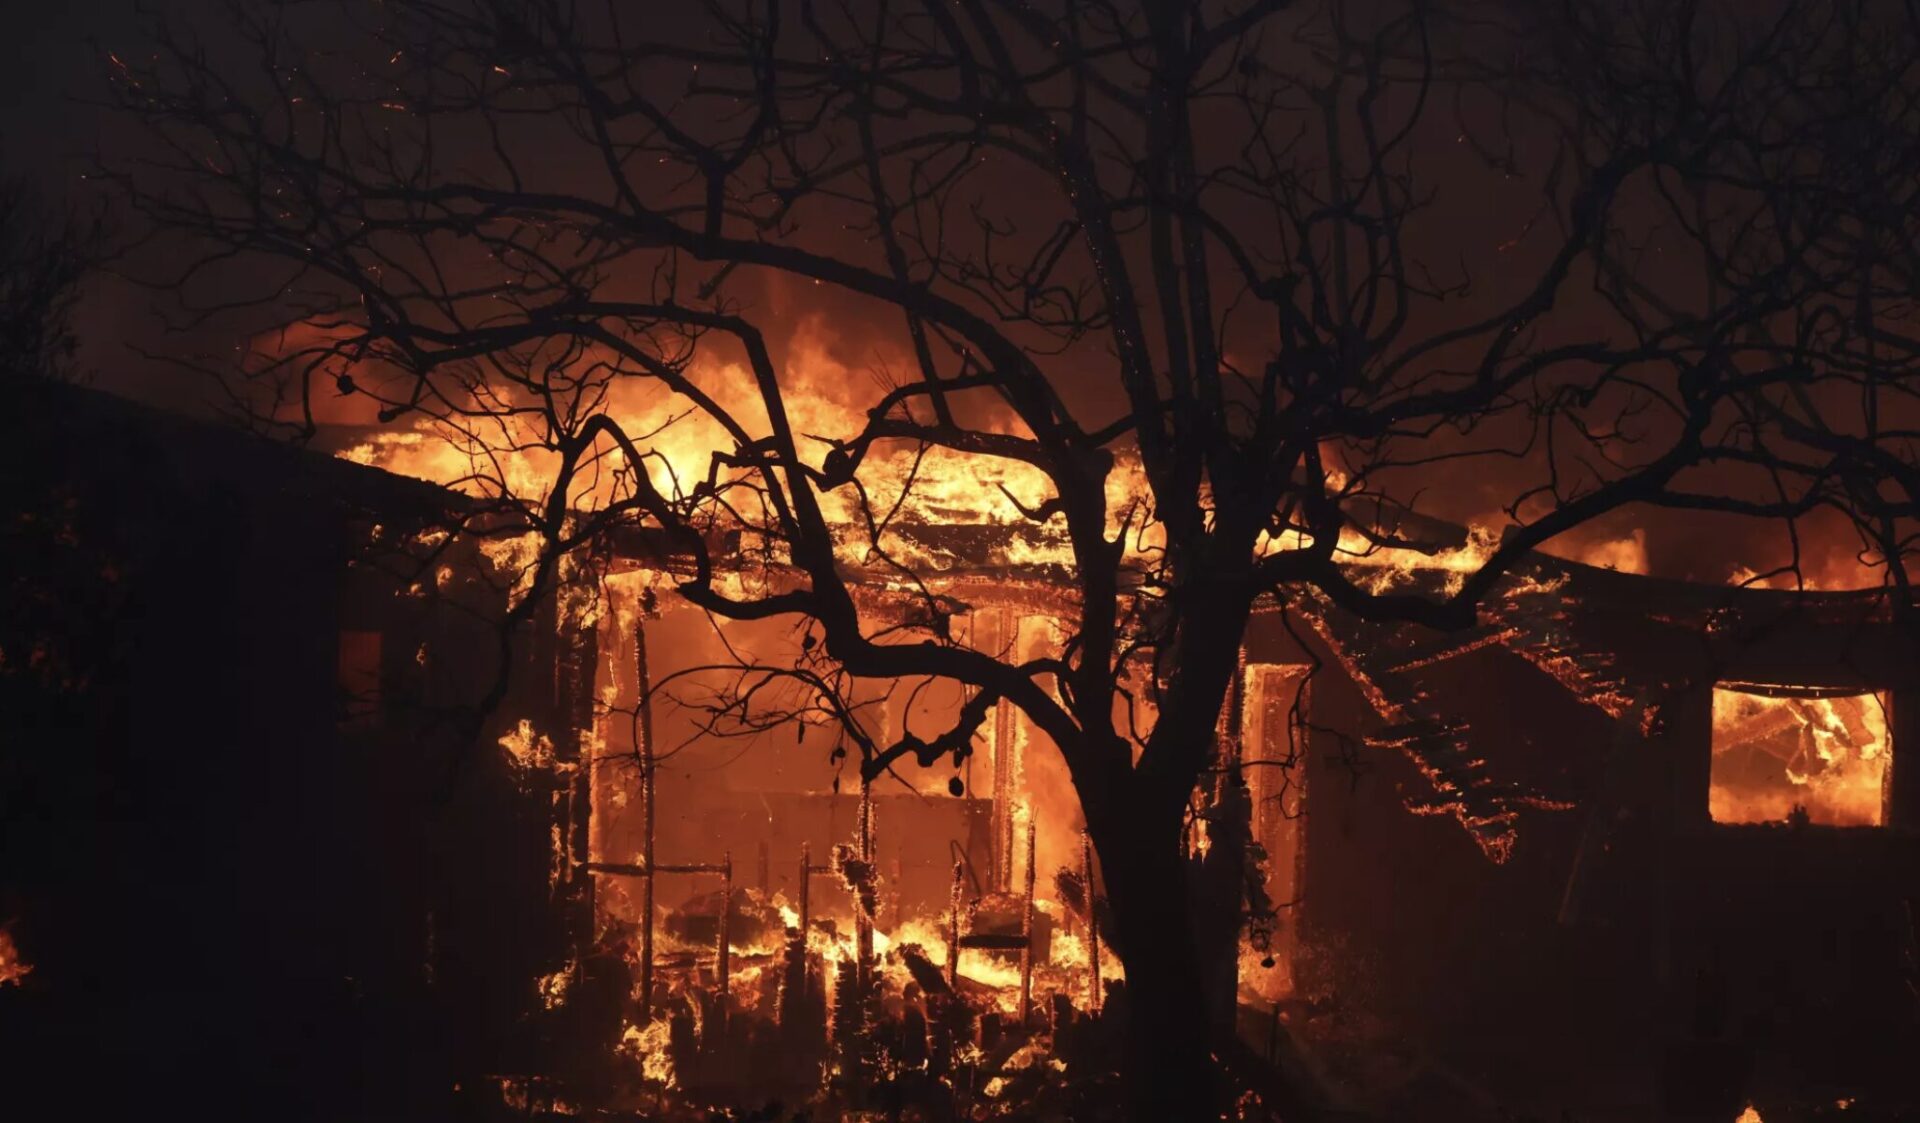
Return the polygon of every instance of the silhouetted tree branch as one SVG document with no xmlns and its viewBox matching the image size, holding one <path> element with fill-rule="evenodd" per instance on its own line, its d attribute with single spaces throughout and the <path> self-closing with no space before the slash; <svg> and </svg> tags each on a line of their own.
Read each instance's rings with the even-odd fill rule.
<svg viewBox="0 0 1920 1123">
<path fill-rule="evenodd" d="M 1835 50 L 1868 50 L 1865 26 L 1826 20 L 1868 5 L 1789 3 L 1775 22 L 1701 5 L 1389 5 L 1119 2 L 819 4 L 710 0 L 674 13 L 548 0 L 413 0 L 235 9 L 218 34 L 243 40 L 253 64 L 243 71 L 164 23 L 151 60 L 113 62 L 113 92 L 153 147 L 103 170 L 178 251 L 160 279 L 192 317 L 271 311 L 284 329 L 240 371 L 264 422 L 310 437 L 333 400 L 372 401 L 380 423 L 445 442 L 465 459 L 450 479 L 542 543 L 532 592 L 550 588 L 560 558 L 625 525 L 659 527 L 691 561 L 680 595 L 721 619 L 799 618 L 819 643 L 800 666 L 746 666 L 715 712 L 752 727 L 785 720 L 851 721 L 853 682 L 947 680 L 974 692 L 950 729 L 885 745 L 855 734 L 869 777 L 906 758 L 962 757 L 994 702 L 1015 704 L 1067 761 L 1106 872 L 1135 1003 L 1142 1110 L 1157 1121 L 1204 1114 L 1207 1055 L 1194 946 L 1184 920 L 1181 832 L 1257 600 L 1320 597 L 1364 619 L 1464 628 L 1528 551 L 1583 523 L 1638 503 L 1783 517 L 1845 501 L 1871 532 L 1912 512 L 1867 483 L 1912 472 L 1904 429 L 1857 431 L 1806 403 L 1898 382 L 1892 323 L 1841 311 L 1849 298 L 1886 308 L 1911 261 L 1881 246 L 1863 288 L 1861 229 L 1828 195 L 1907 225 L 1910 206 L 1800 169 L 1845 164 L 1831 126 L 1910 87 L 1889 50 L 1877 80 L 1825 106 Z M 973 647 L 951 621 L 968 610 L 898 532 L 930 454 L 957 454 L 1011 523 L 1055 540 L 1073 579 L 1059 648 L 1032 662 Z M 906 356 L 884 389 L 838 433 L 805 427 L 824 390 L 768 340 L 755 284 L 834 292 Z M 1508 518 L 1455 583 L 1381 576 L 1381 560 L 1421 545 L 1384 513 L 1416 514 L 1431 479 L 1439 490 L 1498 490 Z M 1472 217 L 1478 191 L 1526 197 L 1495 245 Z M 875 614 L 857 594 L 881 573 L 916 609 Z M 672 402 L 673 425 L 649 422 L 641 391 Z M 716 555 L 722 529 L 752 549 Z"/>
</svg>

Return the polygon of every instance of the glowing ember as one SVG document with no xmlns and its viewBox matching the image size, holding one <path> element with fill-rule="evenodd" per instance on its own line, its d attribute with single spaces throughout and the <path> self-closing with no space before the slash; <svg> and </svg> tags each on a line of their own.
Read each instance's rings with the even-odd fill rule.
<svg viewBox="0 0 1920 1123">
<path fill-rule="evenodd" d="M 536 982 L 543 1007 L 549 1010 L 559 1009 L 566 1003 L 577 969 L 576 965 L 570 964 L 563 969 L 541 977 Z"/>
<path fill-rule="evenodd" d="M 649 1082 L 668 1088 L 675 1086 L 676 1079 L 671 1056 L 668 1050 L 670 1039 L 670 1022 L 663 1018 L 657 1018 L 642 1028 L 630 1023 L 626 1025 L 618 1049 L 619 1053 L 639 1063 L 643 1078 Z"/>
<path fill-rule="evenodd" d="M 555 764 L 554 747 L 548 736 L 534 732 L 530 721 L 523 719 L 511 730 L 499 738 L 499 744 L 503 748 L 518 774 L 524 775 L 532 771 L 552 768 Z"/>
<path fill-rule="evenodd" d="M 1712 819 L 1723 824 L 1796 821 L 1833 826 L 1875 826 L 1883 824 L 1890 752 L 1886 695 L 1870 694 L 1818 698 L 1780 697 L 1718 687 L 1713 695 L 1714 738 L 1709 808 Z"/>
<path fill-rule="evenodd" d="M 14 942 L 10 929 L 5 926 L 0 926 L 0 986 L 12 985 L 17 986 L 22 985 L 22 981 L 33 969 L 32 965 L 25 961 Z"/>
</svg>

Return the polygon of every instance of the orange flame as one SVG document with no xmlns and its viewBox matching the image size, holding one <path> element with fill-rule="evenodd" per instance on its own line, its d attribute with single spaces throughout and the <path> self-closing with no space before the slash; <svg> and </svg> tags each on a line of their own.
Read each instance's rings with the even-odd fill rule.
<svg viewBox="0 0 1920 1123">
<path fill-rule="evenodd" d="M 1879 826 L 1884 820 L 1885 790 L 1890 759 L 1886 696 L 1870 694 L 1820 698 L 1774 697 L 1728 689 L 1715 689 L 1713 701 L 1714 743 L 1708 807 L 1713 820 L 1722 823 L 1786 822 L 1802 817 L 1807 823 L 1835 826 Z"/>
</svg>

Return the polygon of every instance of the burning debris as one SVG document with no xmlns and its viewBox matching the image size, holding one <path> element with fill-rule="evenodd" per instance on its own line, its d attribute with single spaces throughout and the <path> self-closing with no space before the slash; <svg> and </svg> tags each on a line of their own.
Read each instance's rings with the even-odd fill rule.
<svg viewBox="0 0 1920 1123">
<path fill-rule="evenodd" d="M 1039 1086 L 1068 1078 L 1106 1078 L 1114 1030 L 1101 1020 L 1100 946 L 1084 922 L 1093 862 L 1057 877 L 1075 885 L 1081 931 L 1072 937 L 1055 928 L 1038 905 L 1030 828 L 1021 894 L 969 895 L 965 866 L 955 867 L 949 911 L 942 924 L 914 917 L 889 926 L 880 922 L 885 895 L 869 799 L 863 801 L 857 838 L 834 848 L 834 862 L 822 867 L 801 856 L 802 886 L 823 874 L 833 877 L 832 906 L 822 914 L 810 889 L 795 903 L 747 887 L 694 893 L 663 911 L 654 940 L 653 998 L 593 987 L 593 960 L 614 961 L 604 978 L 631 978 L 650 973 L 636 959 L 648 921 L 610 923 L 597 954 L 542 985 L 551 1011 L 561 1019 L 595 1021 L 611 1068 L 586 1082 L 602 1103 L 640 1105 L 670 1094 L 679 1102 L 737 1102 L 770 1093 L 805 1102 L 824 1096 L 852 1111 L 997 1112 L 996 1104 L 1033 1102 Z M 644 877 L 643 868 L 595 863 L 601 877 Z M 619 1023 L 581 1011 L 589 1007 L 623 1010 Z M 685 870 L 656 864 L 655 874 Z"/>
</svg>

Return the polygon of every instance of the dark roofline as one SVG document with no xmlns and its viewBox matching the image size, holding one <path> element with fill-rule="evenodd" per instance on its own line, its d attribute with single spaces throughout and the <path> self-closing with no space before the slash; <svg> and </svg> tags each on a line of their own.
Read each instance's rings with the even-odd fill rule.
<svg viewBox="0 0 1920 1123">
<path fill-rule="evenodd" d="M 20 381 L 19 420 L 29 438 L 51 443 L 51 454 L 79 461 L 110 448 L 135 457 L 164 456 L 165 466 L 194 484 L 254 497 L 300 502 L 340 503 L 374 517 L 432 519 L 472 508 L 470 498 L 434 484 L 343 459 L 215 419 L 197 418 L 73 383 L 33 378 Z"/>
</svg>

